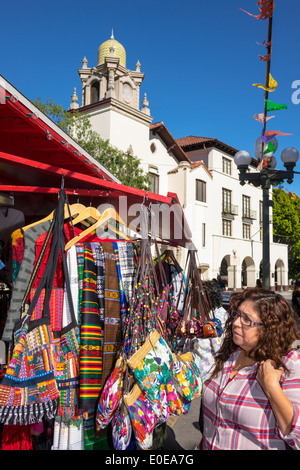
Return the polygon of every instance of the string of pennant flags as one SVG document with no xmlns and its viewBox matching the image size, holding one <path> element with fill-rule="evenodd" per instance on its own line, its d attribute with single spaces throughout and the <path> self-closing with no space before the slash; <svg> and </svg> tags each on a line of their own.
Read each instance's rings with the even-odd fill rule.
<svg viewBox="0 0 300 470">
<path fill-rule="evenodd" d="M 276 91 L 278 87 L 278 83 L 272 76 L 270 72 L 270 66 L 272 51 L 272 29 L 269 24 L 272 20 L 274 7 L 274 0 L 259 0 L 257 6 L 260 12 L 258 16 L 240 8 L 239 9 L 258 20 L 269 20 L 268 39 L 258 44 L 267 47 L 267 54 L 259 56 L 261 61 L 266 62 L 267 71 L 266 72 L 266 81 L 265 85 L 260 83 L 255 83 L 252 85 L 265 91 L 264 112 L 253 115 L 254 119 L 263 124 L 263 129 L 261 135 L 262 147 L 261 160 L 258 166 L 258 170 L 261 170 L 263 166 L 267 165 L 269 159 L 264 159 L 264 155 L 275 151 L 276 149 L 271 139 L 276 136 L 280 136 L 293 135 L 291 134 L 282 132 L 278 130 L 274 130 L 266 131 L 267 122 L 275 117 L 275 115 L 267 116 L 267 113 L 287 109 L 287 105 L 278 103 L 270 100 L 268 94 Z"/>
</svg>

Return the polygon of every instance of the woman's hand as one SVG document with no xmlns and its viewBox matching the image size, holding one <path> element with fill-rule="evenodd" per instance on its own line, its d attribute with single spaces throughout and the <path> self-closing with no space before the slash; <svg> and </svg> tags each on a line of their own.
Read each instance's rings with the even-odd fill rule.
<svg viewBox="0 0 300 470">
<path fill-rule="evenodd" d="M 279 382 L 282 374 L 283 374 L 283 368 L 276 369 L 274 362 L 270 360 L 266 360 L 261 362 L 257 373 L 256 378 L 258 382 L 266 394 L 267 396 L 274 389 L 272 388 L 280 386 Z"/>
<path fill-rule="evenodd" d="M 257 372 L 256 378 L 267 397 L 269 401 L 279 427 L 284 436 L 290 433 L 293 418 L 294 410 L 292 402 L 288 398 L 283 391 L 280 385 L 280 379 L 283 373 L 283 368 L 276 369 L 273 361 L 269 360 L 261 362 Z"/>
</svg>

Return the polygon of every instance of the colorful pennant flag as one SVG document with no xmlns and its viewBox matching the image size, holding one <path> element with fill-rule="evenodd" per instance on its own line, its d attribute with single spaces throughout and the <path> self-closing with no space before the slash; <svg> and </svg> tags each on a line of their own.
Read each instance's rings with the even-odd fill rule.
<svg viewBox="0 0 300 470">
<path fill-rule="evenodd" d="M 270 100 L 266 100 L 267 102 L 267 108 L 266 106 L 267 111 L 271 111 L 287 109 L 287 105 L 283 104 L 279 104 L 271 101 Z"/>
<path fill-rule="evenodd" d="M 290 133 L 283 133 L 280 131 L 268 131 L 264 134 L 268 136 L 273 136 L 271 137 L 278 135 L 282 136 L 287 135 L 294 135 Z"/>
<path fill-rule="evenodd" d="M 266 54 L 265 56 L 259 55 L 261 61 L 270 61 L 271 57 L 271 54 Z"/>
<path fill-rule="evenodd" d="M 273 118 L 275 118 L 275 116 L 271 116 L 267 117 L 264 116 L 264 113 L 259 113 L 261 114 L 256 114 L 253 116 L 255 120 L 260 121 L 258 122 L 264 123 Z"/>
<path fill-rule="evenodd" d="M 262 153 L 265 154 L 266 154 L 270 152 L 274 152 L 276 149 L 275 145 L 270 141 L 268 144 L 268 145 L 267 149 Z"/>
<path fill-rule="evenodd" d="M 261 139 L 262 141 L 262 142 L 266 143 L 270 141 L 272 138 L 276 136 L 276 134 L 271 134 L 267 135 L 262 135 Z"/>
<path fill-rule="evenodd" d="M 269 87 L 265 87 L 264 85 L 260 84 L 254 84 L 252 85 L 265 90 L 265 91 L 274 92 L 277 88 L 277 83 L 269 73 Z"/>
<path fill-rule="evenodd" d="M 259 0 L 257 4 L 257 5 L 260 10 L 260 14 L 258 15 L 254 15 L 240 8 L 238 8 L 253 17 L 260 20 L 264 20 L 272 17 L 274 7 L 273 0 Z"/>
</svg>

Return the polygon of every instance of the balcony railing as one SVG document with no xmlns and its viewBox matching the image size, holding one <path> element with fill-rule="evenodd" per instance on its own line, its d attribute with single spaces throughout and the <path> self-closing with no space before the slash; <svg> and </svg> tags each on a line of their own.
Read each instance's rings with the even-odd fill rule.
<svg viewBox="0 0 300 470">
<path fill-rule="evenodd" d="M 232 215 L 238 215 L 238 205 L 228 204 L 227 205 L 223 207 L 222 211 L 223 215 L 227 214 Z"/>
<path fill-rule="evenodd" d="M 253 219 L 257 219 L 257 211 L 251 210 L 247 210 L 247 211 L 243 213 L 243 218 Z"/>
</svg>

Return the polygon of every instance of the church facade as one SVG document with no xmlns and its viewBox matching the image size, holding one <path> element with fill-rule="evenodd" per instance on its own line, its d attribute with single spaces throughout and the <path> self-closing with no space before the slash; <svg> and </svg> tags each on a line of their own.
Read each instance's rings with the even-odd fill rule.
<svg viewBox="0 0 300 470">
<path fill-rule="evenodd" d="M 85 56 L 78 71 L 82 85 L 80 106 L 78 97 L 75 89 L 69 109 L 77 109 L 80 113 L 88 115 L 93 128 L 104 139 L 108 139 L 110 144 L 139 158 L 144 171 L 151 175 L 151 191 L 165 196 L 169 191 L 177 194 L 193 235 L 193 241 L 197 249 L 198 264 L 204 279 L 217 278 L 219 274 L 225 281 L 228 289 L 255 286 L 257 279 L 261 277 L 262 255 L 262 191 L 248 184 L 242 187 L 239 183 L 238 172 L 233 158 L 237 150 L 214 138 L 191 136 L 175 139 L 162 121 L 153 122 L 146 94 L 140 96 L 140 88 L 144 78 L 139 60 L 136 64 L 135 70 L 129 70 L 126 66 L 126 50 L 111 34 L 111 38 L 101 44 L 98 50 L 97 65 L 89 67 Z M 273 243 L 271 238 L 270 249 L 271 271 L 271 289 L 286 289 L 288 285 L 288 260 L 287 245 Z M 185 250 L 178 248 L 175 253 L 180 263 L 184 264 Z"/>
</svg>

